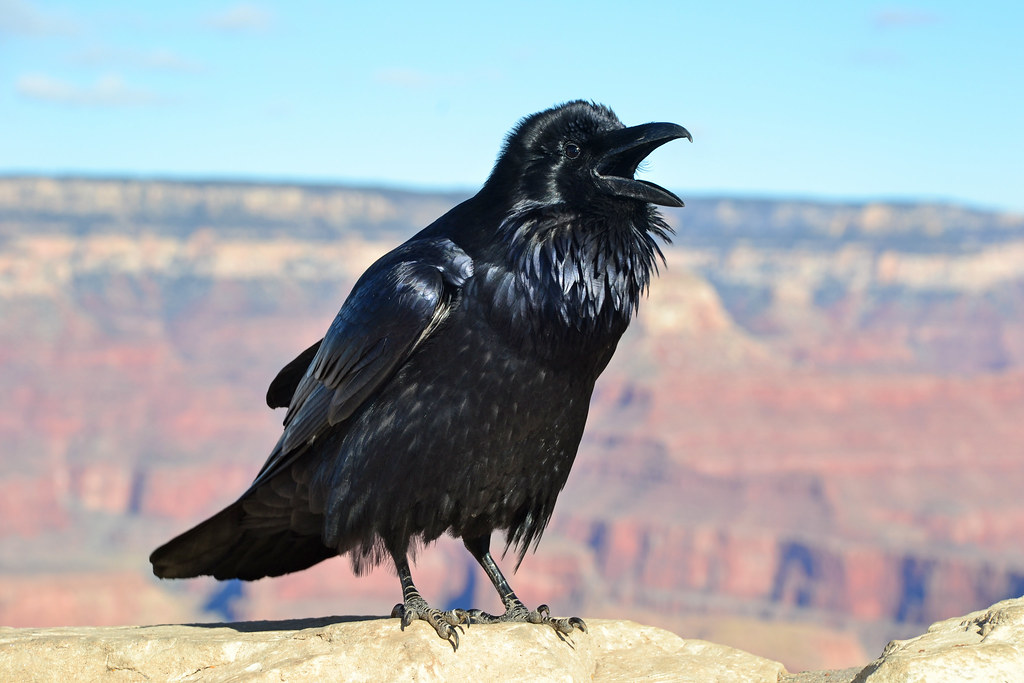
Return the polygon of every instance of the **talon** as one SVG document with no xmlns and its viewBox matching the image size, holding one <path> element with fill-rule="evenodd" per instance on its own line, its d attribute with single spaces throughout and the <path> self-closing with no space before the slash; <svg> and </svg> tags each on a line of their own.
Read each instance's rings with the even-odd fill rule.
<svg viewBox="0 0 1024 683">
<path fill-rule="evenodd" d="M 416 620 L 424 621 L 432 627 L 438 636 L 451 644 L 454 650 L 457 650 L 464 624 L 468 625 L 471 621 L 469 614 L 463 610 L 455 609 L 444 611 L 431 607 L 418 591 L 413 583 L 407 560 L 402 556 L 392 554 L 402 585 L 404 602 L 396 605 L 392 612 L 392 616 L 401 618 L 400 623 L 403 631 Z"/>
<path fill-rule="evenodd" d="M 440 613 L 440 621 L 437 622 L 436 628 L 440 635 L 442 628 L 448 633 L 453 633 L 457 630 L 463 633 L 463 628 L 461 624 L 453 621 L 451 616 L 447 613 Z"/>
<path fill-rule="evenodd" d="M 467 626 L 474 623 L 522 623 L 547 624 L 561 634 L 570 635 L 577 629 L 584 633 L 589 632 L 584 620 L 578 617 L 560 618 L 551 618 L 550 613 L 550 607 L 544 603 L 535 610 L 529 610 L 518 601 L 506 603 L 506 613 L 499 615 L 492 615 L 479 609 L 461 610 L 452 610 L 453 614 L 465 617 Z"/>
<path fill-rule="evenodd" d="M 448 612 L 444 613 L 445 620 L 450 624 L 454 626 L 459 626 L 462 624 L 470 624 L 470 618 L 466 611 L 460 609 L 456 609 Z"/>
</svg>

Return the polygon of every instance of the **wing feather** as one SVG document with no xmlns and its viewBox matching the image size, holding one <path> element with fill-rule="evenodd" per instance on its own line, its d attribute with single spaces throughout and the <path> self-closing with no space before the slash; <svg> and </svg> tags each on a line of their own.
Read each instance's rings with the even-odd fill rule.
<svg viewBox="0 0 1024 683">
<path fill-rule="evenodd" d="M 279 399 L 291 389 L 283 437 L 256 479 L 255 484 L 270 477 L 289 463 L 322 433 L 347 419 L 389 379 L 425 339 L 443 323 L 465 280 L 472 275 L 472 260 L 448 239 L 422 239 L 408 242 L 378 260 L 358 281 L 321 342 L 312 346 L 282 370 L 272 384 L 267 397 Z M 300 376 L 301 363 L 307 364 Z"/>
</svg>

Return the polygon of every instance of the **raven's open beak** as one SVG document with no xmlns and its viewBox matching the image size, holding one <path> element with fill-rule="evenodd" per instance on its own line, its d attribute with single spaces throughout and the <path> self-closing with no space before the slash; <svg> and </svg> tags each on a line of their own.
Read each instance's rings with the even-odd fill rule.
<svg viewBox="0 0 1024 683">
<path fill-rule="evenodd" d="M 684 127 L 670 123 L 649 123 L 613 131 L 602 136 L 598 141 L 598 152 L 600 156 L 595 168 L 595 181 L 600 189 L 609 194 L 637 199 L 659 205 L 675 207 L 684 207 L 683 201 L 673 193 L 651 182 L 633 179 L 636 168 L 653 150 L 674 139 L 685 138 L 692 142 L 692 136 Z"/>
</svg>

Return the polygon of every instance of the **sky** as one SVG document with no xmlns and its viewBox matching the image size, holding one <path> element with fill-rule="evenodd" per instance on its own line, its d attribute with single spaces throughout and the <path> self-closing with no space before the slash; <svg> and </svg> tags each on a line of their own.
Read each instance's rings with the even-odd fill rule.
<svg viewBox="0 0 1024 683">
<path fill-rule="evenodd" d="M 668 120 L 688 127 L 695 142 L 676 142 L 656 151 L 641 170 L 644 177 L 686 195 L 717 194 L 853 201 L 939 201 L 1024 213 L 1024 3 L 977 0 L 904 4 L 849 2 L 632 2 L 528 0 L 501 3 L 431 2 L 160 2 L 0 0 L 0 174 L 46 174 L 335 183 L 446 190 L 473 190 L 485 180 L 507 131 L 523 116 L 568 100 L 589 99 L 611 106 L 627 125 Z"/>
</svg>

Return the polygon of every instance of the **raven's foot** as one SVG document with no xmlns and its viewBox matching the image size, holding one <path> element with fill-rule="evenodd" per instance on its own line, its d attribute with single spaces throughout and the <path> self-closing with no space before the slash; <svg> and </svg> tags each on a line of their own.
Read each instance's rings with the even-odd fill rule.
<svg viewBox="0 0 1024 683">
<path fill-rule="evenodd" d="M 431 607 L 420 595 L 412 595 L 404 603 L 396 604 L 390 616 L 401 619 L 401 625 L 402 631 L 415 620 L 423 620 L 432 626 L 440 637 L 448 641 L 453 646 L 453 651 L 457 651 L 459 643 L 459 634 L 462 630 L 463 623 L 468 627 L 471 622 L 469 615 L 463 610 L 457 609 L 449 611 L 444 611 Z"/>
<path fill-rule="evenodd" d="M 589 630 L 584 621 L 580 617 L 558 618 L 550 617 L 550 608 L 545 604 L 540 606 L 535 610 L 530 610 L 524 606 L 522 602 L 516 600 L 506 604 L 506 612 L 501 615 L 492 615 L 477 609 L 468 610 L 468 615 L 472 623 L 489 623 L 518 622 L 550 625 L 560 634 L 571 634 L 576 628 L 585 633 Z"/>
</svg>

